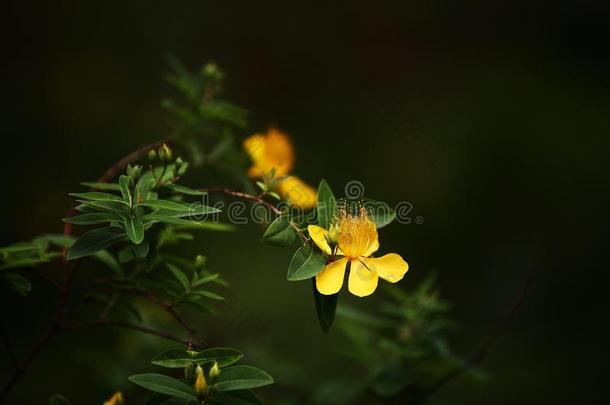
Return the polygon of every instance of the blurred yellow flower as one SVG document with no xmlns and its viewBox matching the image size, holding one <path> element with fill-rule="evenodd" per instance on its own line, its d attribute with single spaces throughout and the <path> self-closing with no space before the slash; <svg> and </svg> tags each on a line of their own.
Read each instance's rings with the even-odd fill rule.
<svg viewBox="0 0 610 405">
<path fill-rule="evenodd" d="M 270 128 L 266 134 L 255 134 L 251 136 L 244 141 L 244 148 L 251 158 L 253 163 L 252 167 L 248 170 L 248 176 L 255 178 L 262 177 L 270 173 L 274 170 L 278 178 L 277 191 L 284 199 L 296 206 L 306 209 L 314 207 L 317 201 L 316 190 L 295 176 L 289 175 L 294 165 L 294 153 L 292 145 L 287 135 L 274 128 Z"/>
<path fill-rule="evenodd" d="M 341 207 L 333 220 L 331 227 L 335 235 L 330 235 L 329 231 L 317 225 L 308 225 L 308 233 L 316 245 L 329 256 L 340 256 L 340 258 L 326 265 L 324 269 L 316 277 L 316 288 L 321 294 L 328 295 L 336 294 L 342 287 L 348 262 L 350 266 L 350 272 L 348 282 L 348 288 L 351 293 L 360 297 L 368 296 L 374 292 L 378 284 L 379 277 L 389 282 L 394 283 L 400 281 L 408 270 L 408 264 L 401 256 L 395 253 L 390 253 L 378 258 L 369 257 L 379 249 L 378 235 L 375 223 L 370 220 L 364 207 L 360 208 L 357 214 L 350 214 L 345 207 Z M 333 250 L 328 242 L 336 238 L 336 246 Z"/>
<path fill-rule="evenodd" d="M 124 403 L 124 401 L 122 393 L 119 391 L 117 391 L 110 399 L 104 402 L 104 405 L 119 405 Z"/>
</svg>

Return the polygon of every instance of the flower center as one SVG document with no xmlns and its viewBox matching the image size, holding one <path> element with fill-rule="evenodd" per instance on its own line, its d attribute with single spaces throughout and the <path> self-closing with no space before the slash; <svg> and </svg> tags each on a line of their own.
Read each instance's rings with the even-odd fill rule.
<svg viewBox="0 0 610 405">
<path fill-rule="evenodd" d="M 338 212 L 333 221 L 338 228 L 338 246 L 344 255 L 350 258 L 359 258 L 368 250 L 377 238 L 377 231 L 374 222 L 370 220 L 364 207 L 359 207 L 356 214 L 348 213 L 347 208 L 344 206 L 339 208 Z"/>
</svg>

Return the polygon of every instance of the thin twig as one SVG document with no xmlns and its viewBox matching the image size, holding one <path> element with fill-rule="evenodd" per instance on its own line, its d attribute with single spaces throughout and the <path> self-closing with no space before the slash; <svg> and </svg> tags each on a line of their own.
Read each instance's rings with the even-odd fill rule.
<svg viewBox="0 0 610 405">
<path fill-rule="evenodd" d="M 202 192 L 213 193 L 221 193 L 227 195 L 261 204 L 277 215 L 281 215 L 282 211 L 278 208 L 272 204 L 262 198 L 258 196 L 242 192 L 236 191 L 226 188 L 203 188 L 198 190 Z M 301 229 L 291 219 L 290 225 L 305 243 L 309 239 Z"/>
<path fill-rule="evenodd" d="M 193 347 L 200 349 L 207 347 L 201 342 L 193 341 L 192 337 L 186 340 L 162 331 L 123 321 L 101 319 L 99 320 L 87 321 L 73 324 L 65 327 L 65 329 L 70 330 L 91 327 L 97 327 L 112 326 L 130 329 L 151 335 L 174 341 L 183 344 L 188 347 L 189 343 Z"/>
</svg>

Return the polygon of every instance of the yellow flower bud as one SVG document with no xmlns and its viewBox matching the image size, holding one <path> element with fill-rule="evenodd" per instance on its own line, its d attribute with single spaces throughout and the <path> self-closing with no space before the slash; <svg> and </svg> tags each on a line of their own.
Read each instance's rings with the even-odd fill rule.
<svg viewBox="0 0 610 405">
<path fill-rule="evenodd" d="M 338 240 L 339 232 L 339 225 L 337 224 L 332 224 L 329 229 L 328 236 L 328 241 L 331 243 L 336 244 Z"/>
<path fill-rule="evenodd" d="M 171 160 L 172 156 L 172 151 L 170 147 L 166 144 L 165 143 L 160 147 L 159 152 L 159 157 L 160 157 L 162 161 L 167 161 Z"/>
<path fill-rule="evenodd" d="M 196 368 L 195 390 L 198 396 L 203 396 L 207 392 L 208 386 L 206 381 L 204 375 L 202 367 L 198 365 Z"/>
<path fill-rule="evenodd" d="M 209 372 L 209 375 L 211 379 L 214 379 L 219 376 L 221 371 L 219 367 L 217 362 L 215 361 L 212 366 Z"/>
<path fill-rule="evenodd" d="M 124 401 L 122 393 L 119 391 L 117 391 L 110 399 L 104 402 L 104 405 L 120 405 L 124 403 Z"/>
</svg>

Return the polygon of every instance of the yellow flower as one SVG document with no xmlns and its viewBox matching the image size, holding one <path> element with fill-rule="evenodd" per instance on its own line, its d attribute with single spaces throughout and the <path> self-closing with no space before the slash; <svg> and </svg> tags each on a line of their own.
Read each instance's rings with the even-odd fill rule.
<svg viewBox="0 0 610 405">
<path fill-rule="evenodd" d="M 104 402 L 104 405 L 119 405 L 124 403 L 124 401 L 122 393 L 119 391 L 117 391 L 110 399 Z"/>
<path fill-rule="evenodd" d="M 341 207 L 331 226 L 337 243 L 334 252 L 329 243 L 331 236 L 327 230 L 317 225 L 308 225 L 309 235 L 317 246 L 329 256 L 341 256 L 341 258 L 326 265 L 324 269 L 316 276 L 316 288 L 321 294 L 328 295 L 336 294 L 342 288 L 346 269 L 349 262 L 350 269 L 348 288 L 351 293 L 360 297 L 368 296 L 374 292 L 378 284 L 379 277 L 389 282 L 394 283 L 400 281 L 408 270 L 408 264 L 401 256 L 395 253 L 390 253 L 378 258 L 369 257 L 379 249 L 378 235 L 375 223 L 369 219 L 366 210 L 362 207 L 356 215 L 348 213 L 346 207 Z"/>
<path fill-rule="evenodd" d="M 289 175 L 294 165 L 294 153 L 292 145 L 287 135 L 276 129 L 272 128 L 265 134 L 255 134 L 251 136 L 244 141 L 244 148 L 251 158 L 253 163 L 252 167 L 248 170 L 248 176 L 255 178 L 262 177 L 270 173 L 274 170 L 278 179 L 277 190 L 280 195 L 294 205 L 306 209 L 314 207 L 317 201 L 316 190 L 311 187 L 295 176 Z"/>
<path fill-rule="evenodd" d="M 202 367 L 198 365 L 196 369 L 195 392 L 200 396 L 204 395 L 206 393 L 208 386 L 206 381 L 204 375 Z"/>
</svg>

